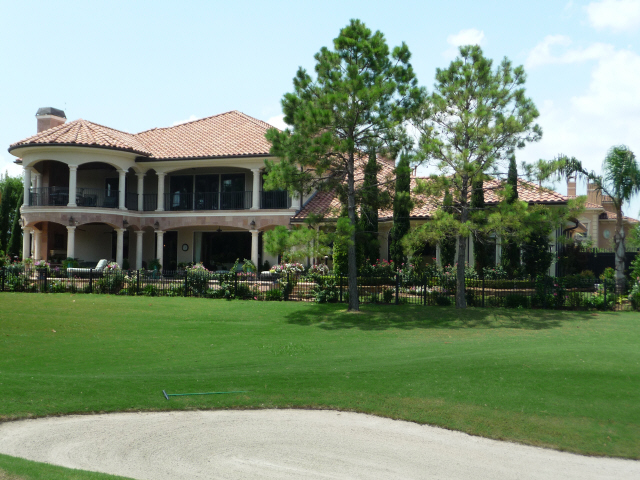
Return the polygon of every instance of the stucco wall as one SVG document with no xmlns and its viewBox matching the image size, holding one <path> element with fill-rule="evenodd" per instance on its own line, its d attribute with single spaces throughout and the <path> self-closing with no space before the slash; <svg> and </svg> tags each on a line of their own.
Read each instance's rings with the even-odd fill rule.
<svg viewBox="0 0 640 480">
<path fill-rule="evenodd" d="M 75 257 L 85 262 L 96 263 L 101 259 L 112 260 L 112 228 L 106 225 L 83 225 L 76 228 L 75 237 Z"/>
</svg>

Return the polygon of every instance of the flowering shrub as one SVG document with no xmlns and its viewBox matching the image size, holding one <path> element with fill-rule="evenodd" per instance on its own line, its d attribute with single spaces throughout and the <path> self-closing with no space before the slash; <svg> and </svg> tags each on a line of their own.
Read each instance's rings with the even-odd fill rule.
<svg viewBox="0 0 640 480">
<path fill-rule="evenodd" d="M 640 310 L 640 277 L 637 277 L 635 283 L 631 287 L 630 293 L 628 297 L 629 301 L 634 309 Z"/>
<path fill-rule="evenodd" d="M 391 276 L 395 275 L 395 265 L 393 261 L 381 260 L 377 259 L 375 263 L 369 264 L 364 265 L 361 269 L 360 276 Z"/>
<path fill-rule="evenodd" d="M 292 273 L 304 273 L 304 266 L 299 263 L 283 263 L 285 264 L 280 264 L 272 266 L 270 270 L 271 273 L 277 273 L 281 274 Z"/>
<path fill-rule="evenodd" d="M 307 273 L 310 274 L 324 275 L 328 275 L 329 273 L 329 269 L 327 265 L 323 264 L 313 264 L 309 269 Z"/>
<path fill-rule="evenodd" d="M 186 287 L 192 291 L 195 295 L 205 295 L 208 288 L 209 281 L 211 278 L 211 272 L 204 266 L 202 262 L 200 262 L 193 265 L 185 267 L 186 277 Z"/>
<path fill-rule="evenodd" d="M 103 272 L 105 273 L 109 273 L 121 271 L 121 267 L 115 262 L 109 262 L 104 268 Z"/>
<path fill-rule="evenodd" d="M 33 265 L 37 269 L 44 270 L 48 270 L 50 267 L 50 263 L 44 260 L 36 260 Z"/>
</svg>

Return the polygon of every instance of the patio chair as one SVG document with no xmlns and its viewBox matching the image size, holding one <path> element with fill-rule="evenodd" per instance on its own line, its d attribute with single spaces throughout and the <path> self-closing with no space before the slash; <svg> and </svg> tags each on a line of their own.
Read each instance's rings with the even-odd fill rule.
<svg viewBox="0 0 640 480">
<path fill-rule="evenodd" d="M 68 276 L 70 277 L 74 275 L 79 276 L 85 275 L 89 275 L 92 269 L 88 268 L 68 268 L 67 271 Z M 95 268 L 93 268 L 93 274 L 101 275 L 105 267 L 107 266 L 108 262 L 106 259 L 101 259 L 97 264 Z"/>
</svg>

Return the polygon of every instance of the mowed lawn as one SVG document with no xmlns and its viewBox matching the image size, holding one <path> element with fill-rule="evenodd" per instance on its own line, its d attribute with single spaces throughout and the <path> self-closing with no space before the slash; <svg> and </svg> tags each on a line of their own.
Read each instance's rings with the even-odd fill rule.
<svg viewBox="0 0 640 480">
<path fill-rule="evenodd" d="M 640 314 L 634 313 L 565 312 L 494 309 L 470 309 L 462 311 L 446 307 L 364 305 L 360 314 L 347 314 L 343 305 L 90 295 L 0 294 L 0 420 L 75 413 L 183 409 L 270 408 L 328 408 L 357 411 L 445 427 L 478 435 L 587 454 L 640 458 Z M 164 398 L 162 390 L 173 393 L 243 390 L 248 393 Z"/>
</svg>

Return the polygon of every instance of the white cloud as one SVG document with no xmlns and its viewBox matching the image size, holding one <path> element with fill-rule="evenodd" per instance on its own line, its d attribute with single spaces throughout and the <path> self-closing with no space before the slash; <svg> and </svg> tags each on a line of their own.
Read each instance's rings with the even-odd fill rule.
<svg viewBox="0 0 640 480">
<path fill-rule="evenodd" d="M 585 48 L 569 49 L 561 53 L 553 53 L 554 47 L 566 47 L 570 46 L 572 42 L 569 37 L 562 35 L 548 35 L 544 40 L 534 47 L 529 54 L 525 64 L 528 69 L 550 64 L 565 64 L 576 63 L 603 58 L 613 54 L 615 48 L 611 45 L 599 43 L 594 43 Z"/>
<path fill-rule="evenodd" d="M 191 115 L 188 119 L 184 120 L 180 120 L 173 123 L 173 127 L 174 126 L 186 123 L 200 119 L 202 117 L 198 117 L 194 115 Z"/>
<path fill-rule="evenodd" d="M 606 29 L 610 29 L 616 32 L 629 31 L 640 27 L 640 0 L 603 0 L 596 2 L 591 2 L 586 8 L 590 24 L 595 28 L 599 30 Z"/>
<path fill-rule="evenodd" d="M 465 45 L 477 45 L 482 46 L 485 40 L 485 36 L 484 32 L 473 28 L 469 29 L 464 29 L 455 34 L 447 36 L 447 43 L 452 46 L 442 53 L 445 58 L 454 58 L 458 52 L 458 47 Z"/>
<path fill-rule="evenodd" d="M 284 121 L 284 114 L 280 114 L 282 115 L 275 116 L 268 119 L 267 122 L 268 123 L 273 126 L 281 130 L 284 130 L 289 127 Z"/>
<path fill-rule="evenodd" d="M 640 156 L 640 97 L 637 93 L 637 80 L 640 76 L 640 55 L 630 50 L 616 50 L 611 47 L 610 53 L 599 57 L 591 72 L 589 87 L 583 91 L 564 101 L 555 101 L 548 100 L 538 105 L 541 114 L 538 120 L 545 133 L 541 141 L 524 149 L 519 156 L 519 160 L 535 161 L 541 158 L 550 159 L 561 153 L 578 158 L 590 169 L 599 172 L 604 158 L 609 148 L 615 145 L 625 144 Z M 637 217 L 640 209 L 640 197 L 636 197 L 631 206 L 625 209 L 627 214 Z"/>
</svg>

